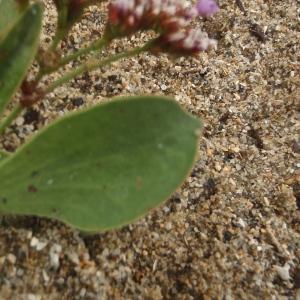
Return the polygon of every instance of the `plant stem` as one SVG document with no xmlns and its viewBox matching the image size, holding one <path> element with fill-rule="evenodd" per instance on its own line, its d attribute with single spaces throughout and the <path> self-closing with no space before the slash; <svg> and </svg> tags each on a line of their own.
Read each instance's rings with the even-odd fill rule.
<svg viewBox="0 0 300 300">
<path fill-rule="evenodd" d="M 102 50 L 104 47 L 108 45 L 110 41 L 105 37 L 102 38 L 92 43 L 88 46 L 77 51 L 63 58 L 62 59 L 58 64 L 52 67 L 44 68 L 40 68 L 40 70 L 36 77 L 36 81 L 40 81 L 43 76 L 47 74 L 49 74 L 56 71 L 60 68 L 72 61 L 75 60 L 81 56 L 97 50 L 98 51 Z"/>
<path fill-rule="evenodd" d="M 63 39 L 67 32 L 67 28 L 68 8 L 68 1 L 63 1 L 61 7 L 59 7 L 58 14 L 57 26 L 54 38 L 53 37 L 52 43 L 49 49 L 52 51 L 56 49 L 60 41 Z"/>
<path fill-rule="evenodd" d="M 4 120 L 0 125 L 0 133 L 1 135 L 4 131 L 13 121 L 23 110 L 23 108 L 20 104 L 13 109 L 13 110 Z"/>
<path fill-rule="evenodd" d="M 84 48 L 80 49 L 72 54 L 63 58 L 59 63 L 59 67 L 61 67 L 76 59 L 82 55 L 88 54 L 90 52 L 98 50 L 97 51 L 103 50 L 102 49 L 106 46 L 107 46 L 109 42 L 106 38 L 107 37 L 103 37 L 103 38 L 96 41 L 92 43 L 88 46 Z"/>
<path fill-rule="evenodd" d="M 60 42 L 64 37 L 66 34 L 66 32 L 62 29 L 57 29 L 56 33 L 52 41 L 52 43 L 49 49 L 50 51 L 54 51 L 57 47 Z"/>
<path fill-rule="evenodd" d="M 152 45 L 152 41 L 150 41 L 143 46 L 141 47 L 137 47 L 131 50 L 123 52 L 122 53 L 111 56 L 106 59 L 99 61 L 94 60 L 96 59 L 92 59 L 82 64 L 76 69 L 75 70 L 70 72 L 58 79 L 48 86 L 48 87 L 45 91 L 46 94 L 51 92 L 56 88 L 61 85 L 71 80 L 77 76 L 87 71 L 91 71 L 104 66 L 121 59 L 131 57 L 146 51 L 150 49 Z"/>
</svg>

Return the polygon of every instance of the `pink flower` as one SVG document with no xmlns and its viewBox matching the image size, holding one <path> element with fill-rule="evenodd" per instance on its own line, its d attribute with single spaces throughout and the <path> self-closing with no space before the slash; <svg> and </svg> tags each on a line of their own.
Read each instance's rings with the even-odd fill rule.
<svg viewBox="0 0 300 300">
<path fill-rule="evenodd" d="M 213 0 L 202 0 L 193 8 L 185 6 L 181 0 L 114 0 L 109 6 L 108 21 L 105 33 L 108 39 L 112 39 L 130 35 L 140 30 L 154 30 L 160 35 L 153 44 L 153 51 L 163 51 L 175 54 L 184 55 L 188 55 L 207 50 L 216 47 L 216 41 L 208 38 L 207 34 L 197 29 L 193 29 L 189 27 L 189 22 L 192 17 L 203 16 L 204 6 L 200 3 L 203 1 L 207 4 L 207 1 L 216 5 Z M 211 14 L 212 10 L 216 11 L 216 8 L 211 9 L 205 12 Z"/>
<path fill-rule="evenodd" d="M 140 30 L 149 30 L 151 29 L 161 33 L 167 31 L 175 31 L 187 24 L 187 20 L 189 17 L 189 13 L 179 0 L 116 0 L 109 4 L 108 20 L 107 33 L 113 37 L 118 37 L 130 35 Z"/>
<path fill-rule="evenodd" d="M 217 4 L 214 0 L 199 0 L 197 4 L 195 5 L 195 9 L 198 15 L 202 16 L 203 17 L 209 17 L 218 12 L 219 10 L 219 8 Z"/>
<path fill-rule="evenodd" d="M 203 32 L 199 29 L 189 29 L 191 28 L 185 30 L 163 35 L 158 38 L 155 44 L 157 45 L 153 50 L 157 52 L 159 51 L 171 53 L 177 55 L 192 55 L 197 53 L 201 51 L 205 51 L 216 48 L 217 44 L 217 41 L 208 37 L 207 33 Z"/>
</svg>

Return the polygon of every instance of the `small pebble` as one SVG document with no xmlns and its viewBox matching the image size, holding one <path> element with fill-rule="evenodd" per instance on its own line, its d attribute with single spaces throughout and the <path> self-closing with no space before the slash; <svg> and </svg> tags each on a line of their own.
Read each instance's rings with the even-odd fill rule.
<svg viewBox="0 0 300 300">
<path fill-rule="evenodd" d="M 14 254 L 10 253 L 6 256 L 7 261 L 9 261 L 13 266 L 16 262 L 16 256 Z"/>
<path fill-rule="evenodd" d="M 274 268 L 277 272 L 280 278 L 285 281 L 290 281 L 291 279 L 289 271 L 290 270 L 290 266 L 287 262 L 283 267 L 276 265 L 274 265 Z"/>
<path fill-rule="evenodd" d="M 84 99 L 81 97 L 77 97 L 79 98 L 75 98 L 71 99 L 72 104 L 77 107 L 79 107 L 83 105 L 84 103 Z"/>
<path fill-rule="evenodd" d="M 169 88 L 164 84 L 160 86 L 162 91 L 165 91 Z"/>
<path fill-rule="evenodd" d="M 22 117 L 18 117 L 15 121 L 16 125 L 18 126 L 22 126 L 24 123 L 24 118 Z"/>
</svg>

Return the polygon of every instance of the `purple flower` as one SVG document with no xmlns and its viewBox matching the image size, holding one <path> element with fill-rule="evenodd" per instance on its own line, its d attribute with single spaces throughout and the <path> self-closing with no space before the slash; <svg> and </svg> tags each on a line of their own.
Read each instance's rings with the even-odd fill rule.
<svg viewBox="0 0 300 300">
<path fill-rule="evenodd" d="M 211 16 L 219 11 L 219 8 L 217 4 L 214 0 L 199 0 L 194 8 L 197 12 L 199 16 L 206 17 L 207 17 Z"/>
</svg>

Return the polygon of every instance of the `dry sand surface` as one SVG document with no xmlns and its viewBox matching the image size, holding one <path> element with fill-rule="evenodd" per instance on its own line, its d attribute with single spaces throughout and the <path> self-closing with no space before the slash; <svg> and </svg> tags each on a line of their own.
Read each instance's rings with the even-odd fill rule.
<svg viewBox="0 0 300 300">
<path fill-rule="evenodd" d="M 50 94 L 44 103 L 27 112 L 7 132 L 1 143 L 7 150 L 13 150 L 36 130 L 68 111 L 95 104 L 115 95 L 157 94 L 173 96 L 186 110 L 204 121 L 204 130 L 199 149 L 199 158 L 191 174 L 182 187 L 163 205 L 137 222 L 121 229 L 88 237 L 58 222 L 30 217 L 4 219 L 0 228 L 0 299 L 40 300 L 45 299 L 280 299 L 300 299 L 300 142 L 299 138 L 300 120 L 300 2 L 295 0 L 278 1 L 274 0 L 220 0 L 221 11 L 211 20 L 196 22 L 218 41 L 218 49 L 193 58 L 170 59 L 166 54 L 158 57 L 148 54 L 115 63 L 110 67 L 81 76 Z M 101 9 L 89 8 L 82 23 L 75 26 L 63 47 L 64 51 L 73 50 L 95 38 L 104 30 L 106 2 Z M 53 33 L 56 15 L 50 0 L 45 0 L 47 25 L 42 36 L 45 46 Z M 140 44 L 147 39 L 147 34 L 140 34 L 129 40 L 114 43 L 104 55 Z"/>
</svg>

